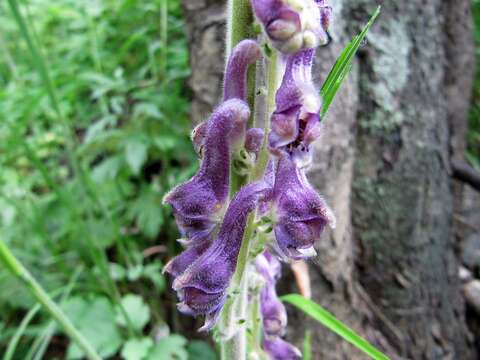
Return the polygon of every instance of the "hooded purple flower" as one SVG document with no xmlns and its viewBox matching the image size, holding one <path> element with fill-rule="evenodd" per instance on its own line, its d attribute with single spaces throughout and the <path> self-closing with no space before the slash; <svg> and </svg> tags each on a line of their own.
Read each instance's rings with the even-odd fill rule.
<svg viewBox="0 0 480 360">
<path fill-rule="evenodd" d="M 200 330 L 208 330 L 215 324 L 218 315 L 225 301 L 229 284 L 236 267 L 237 259 L 245 229 L 247 217 L 269 193 L 269 187 L 264 182 L 256 182 L 248 185 L 241 189 L 232 201 L 226 213 L 224 220 L 217 237 L 204 253 L 181 275 L 174 280 L 173 287 L 177 292 L 180 301 L 179 310 L 192 315 L 207 315 L 205 326 Z"/>
<path fill-rule="evenodd" d="M 282 83 L 276 95 L 276 109 L 271 118 L 272 131 L 269 135 L 269 142 L 272 153 L 277 155 L 286 151 L 300 167 L 306 167 L 311 161 L 310 144 L 320 136 L 321 126 L 321 120 L 319 114 L 321 110 L 322 102 L 318 91 L 313 83 L 311 73 L 314 54 L 314 49 L 308 49 L 286 57 L 286 68 Z"/>
<path fill-rule="evenodd" d="M 224 102 L 216 109 L 208 123 L 205 140 L 203 161 L 197 174 L 189 181 L 178 186 L 165 196 L 164 202 L 172 206 L 174 215 L 182 235 L 190 240 L 205 238 L 211 232 L 221 215 L 229 193 L 229 176 L 232 148 L 239 139 L 244 137 L 246 123 L 250 115 L 248 105 L 240 100 L 235 99 Z"/>
<path fill-rule="evenodd" d="M 273 193 L 274 198 L 272 208 L 273 218 L 273 228 L 275 236 L 274 248 L 282 258 L 300 259 L 316 255 L 314 244 L 319 239 L 322 232 L 326 226 L 335 227 L 335 218 L 332 212 L 325 202 L 311 186 L 302 170 L 298 168 L 289 156 L 283 155 L 278 162 Z"/>
<path fill-rule="evenodd" d="M 265 339 L 263 345 L 265 351 L 269 356 L 273 360 L 297 360 L 301 359 L 302 355 L 300 351 L 295 347 L 287 342 L 278 337 L 270 339 Z"/>
<path fill-rule="evenodd" d="M 256 269 L 265 278 L 265 284 L 261 291 L 260 295 L 261 313 L 263 321 L 263 329 L 266 336 L 283 336 L 287 325 L 287 316 L 285 308 L 281 301 L 278 298 L 275 287 L 277 281 L 280 276 L 281 266 L 280 262 L 267 251 L 256 258 Z"/>
<path fill-rule="evenodd" d="M 310 48 L 315 48 L 319 45 L 324 44 L 328 42 L 328 35 L 326 31 L 331 18 L 331 8 L 325 4 L 325 0 L 252 0 L 252 6 L 259 22 L 263 25 L 265 32 L 273 44 L 273 46 L 283 53 L 295 53 L 301 49 Z"/>
</svg>

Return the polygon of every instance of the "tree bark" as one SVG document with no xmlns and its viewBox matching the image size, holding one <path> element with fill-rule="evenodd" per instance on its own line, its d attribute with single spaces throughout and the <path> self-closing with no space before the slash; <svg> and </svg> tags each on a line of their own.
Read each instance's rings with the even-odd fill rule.
<svg viewBox="0 0 480 360">
<path fill-rule="evenodd" d="M 318 51 L 315 74 L 320 85 L 343 47 L 360 29 L 378 4 L 382 4 L 382 14 L 370 32 L 351 73 L 325 120 L 325 134 L 316 146 L 316 158 L 309 177 L 334 209 L 338 220 L 337 228 L 321 239 L 318 258 L 310 263 L 314 299 L 395 359 L 475 359 L 470 336 L 465 323 L 465 311 L 457 277 L 458 263 L 454 252 L 453 223 L 454 197 L 459 195 L 452 184 L 450 158 L 462 158 L 473 67 L 470 0 L 420 0 L 405 2 L 363 0 L 359 1 L 336 0 L 333 4 L 335 11 L 331 45 Z M 193 92 L 192 116 L 195 122 L 204 119 L 220 98 L 223 66 L 223 0 L 183 0 L 188 26 L 193 73 L 190 82 Z M 362 354 L 322 327 L 290 308 L 290 338 L 300 345 L 306 328 L 312 330 L 314 359 L 365 359 Z M 292 291 L 292 274 L 287 274 L 283 290 Z"/>
</svg>

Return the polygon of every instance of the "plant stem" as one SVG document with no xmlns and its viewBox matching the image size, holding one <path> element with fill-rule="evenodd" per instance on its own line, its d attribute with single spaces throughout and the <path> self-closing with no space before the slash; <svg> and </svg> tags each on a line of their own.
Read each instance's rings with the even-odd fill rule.
<svg viewBox="0 0 480 360">
<path fill-rule="evenodd" d="M 51 298 L 41 286 L 33 277 L 25 267 L 21 264 L 2 240 L 0 240 L 0 260 L 12 274 L 18 278 L 36 299 L 37 299 L 64 330 L 70 338 L 74 341 L 90 360 L 101 360 L 101 358 L 90 344 L 78 330 L 74 326 L 57 304 L 53 302 Z"/>
</svg>

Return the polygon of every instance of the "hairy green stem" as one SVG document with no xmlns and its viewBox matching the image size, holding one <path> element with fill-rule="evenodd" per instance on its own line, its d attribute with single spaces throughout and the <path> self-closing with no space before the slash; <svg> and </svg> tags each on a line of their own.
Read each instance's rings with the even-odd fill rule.
<svg viewBox="0 0 480 360">
<path fill-rule="evenodd" d="M 91 360 L 101 360 L 101 358 L 90 344 L 78 330 L 74 326 L 58 305 L 54 302 L 46 292 L 23 265 L 16 258 L 5 243 L 0 239 L 0 260 L 11 273 L 19 279 L 30 292 L 64 330 L 67 334 L 78 346 L 86 355 Z"/>
<path fill-rule="evenodd" d="M 223 327 L 235 332 L 233 337 L 225 342 L 222 346 L 222 359 L 229 359 L 242 360 L 246 359 L 247 352 L 247 330 L 246 321 L 248 317 L 247 311 L 248 299 L 246 292 L 248 291 L 248 277 L 247 270 L 250 259 L 250 255 L 255 228 L 255 214 L 251 214 L 247 221 L 246 227 L 238 257 L 236 270 L 233 277 L 229 290 L 230 295 L 225 305 L 224 311 L 222 315 L 223 319 Z M 267 66 L 267 108 L 265 114 L 266 118 L 264 124 L 265 135 L 263 145 L 256 165 L 248 179 L 249 182 L 257 181 L 263 177 L 268 163 L 268 136 L 270 124 L 269 119 L 275 107 L 275 95 L 279 84 L 278 75 L 278 54 L 274 51 L 270 57 Z"/>
</svg>

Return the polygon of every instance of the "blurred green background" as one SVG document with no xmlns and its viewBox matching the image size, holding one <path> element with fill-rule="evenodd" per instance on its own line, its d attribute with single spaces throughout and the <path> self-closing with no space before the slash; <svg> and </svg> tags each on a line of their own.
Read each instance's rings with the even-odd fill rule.
<svg viewBox="0 0 480 360">
<path fill-rule="evenodd" d="M 183 328 L 176 312 L 174 295 L 168 291 L 168 281 L 161 273 L 163 264 L 179 250 L 175 241 L 178 235 L 168 208 L 161 206 L 162 196 L 176 184 L 190 177 L 198 164 L 190 144 L 189 93 L 186 83 L 189 73 L 185 26 L 179 1 L 155 0 L 148 1 L 126 0 L 31 0 L 18 3 L 24 26 L 12 13 L 9 1 L 0 3 L 0 219 L 2 238 L 62 307 L 77 326 L 105 358 L 140 359 L 171 359 L 174 353 L 177 359 L 215 359 L 212 347 L 202 340 L 185 340 L 195 326 Z M 78 358 L 82 356 L 17 281 L 0 268 L 0 354 L 5 354 L 7 359 Z M 470 119 L 468 161 L 480 170 L 480 70 L 478 72 Z M 480 57 L 480 1 L 473 1 L 476 24 L 477 56 Z"/>
</svg>

